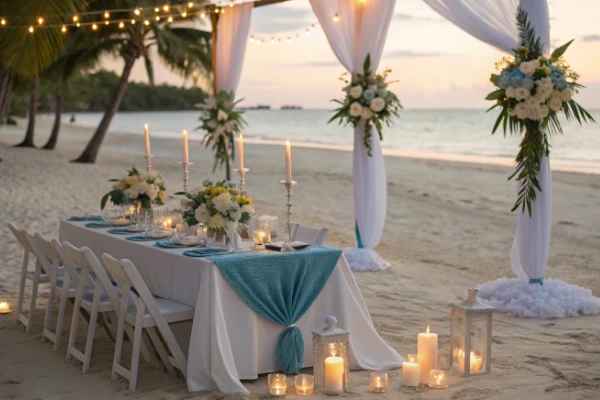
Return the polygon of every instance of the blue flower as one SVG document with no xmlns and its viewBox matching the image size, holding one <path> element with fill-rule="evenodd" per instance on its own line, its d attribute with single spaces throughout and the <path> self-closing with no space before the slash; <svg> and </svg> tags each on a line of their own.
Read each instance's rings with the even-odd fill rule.
<svg viewBox="0 0 600 400">
<path fill-rule="evenodd" d="M 501 77 L 499 82 L 499 86 L 504 89 L 510 86 L 511 84 L 511 77 L 507 75 L 505 75 Z"/>
<path fill-rule="evenodd" d="M 563 77 L 562 76 L 562 75 L 557 72 L 553 72 L 551 75 L 551 80 L 552 78 L 553 82 Z"/>
<path fill-rule="evenodd" d="M 526 77 L 526 75 L 521 72 L 518 68 L 513 68 L 515 69 L 511 70 L 510 75 L 512 77 L 518 77 L 522 79 Z"/>
<path fill-rule="evenodd" d="M 375 97 L 375 93 L 373 90 L 369 89 L 368 89 L 363 92 L 363 97 L 364 99 L 369 101 L 373 99 Z"/>
<path fill-rule="evenodd" d="M 377 96 L 380 97 L 384 98 L 386 97 L 388 93 L 387 89 L 383 88 L 381 88 L 377 90 Z"/>
<path fill-rule="evenodd" d="M 512 78 L 511 79 L 511 85 L 516 88 L 520 86 L 522 82 L 522 78 L 516 76 Z"/>
<path fill-rule="evenodd" d="M 535 84 L 534 80 L 532 78 L 528 77 L 524 79 L 523 79 L 521 83 L 521 85 L 522 87 L 528 89 L 526 90 L 531 90 L 534 88 Z"/>
<path fill-rule="evenodd" d="M 555 83 L 556 88 L 561 91 L 567 88 L 568 87 L 568 83 L 567 82 L 564 78 L 560 77 L 562 78 L 557 79 Z"/>
</svg>

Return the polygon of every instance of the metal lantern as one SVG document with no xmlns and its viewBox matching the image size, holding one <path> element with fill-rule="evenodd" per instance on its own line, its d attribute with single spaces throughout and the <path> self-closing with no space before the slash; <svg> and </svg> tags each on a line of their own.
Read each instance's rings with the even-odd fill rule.
<svg viewBox="0 0 600 400">
<path fill-rule="evenodd" d="M 492 314 L 495 309 L 480 302 L 477 297 L 479 289 L 468 289 L 468 297 L 465 301 L 449 305 L 451 309 L 451 353 L 450 366 L 460 371 L 465 376 L 488 373 L 491 369 Z"/>
<path fill-rule="evenodd" d="M 326 319 L 327 328 L 313 332 L 313 368 L 315 379 L 315 386 L 320 389 L 326 394 L 339 394 L 349 390 L 349 359 L 348 355 L 349 343 L 349 332 L 342 329 L 336 328 L 337 320 L 332 316 L 328 316 Z"/>
</svg>

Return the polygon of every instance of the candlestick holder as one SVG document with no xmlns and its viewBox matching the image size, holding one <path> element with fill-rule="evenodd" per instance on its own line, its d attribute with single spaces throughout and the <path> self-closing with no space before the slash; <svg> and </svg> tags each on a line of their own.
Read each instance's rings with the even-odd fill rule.
<svg viewBox="0 0 600 400">
<path fill-rule="evenodd" d="M 236 172 L 239 174 L 240 178 L 240 191 L 243 196 L 247 195 L 246 194 L 245 189 L 245 176 L 249 170 L 248 168 L 245 168 L 241 169 L 234 169 L 234 172 Z"/>
<path fill-rule="evenodd" d="M 146 169 L 148 173 L 151 171 L 152 158 L 155 157 L 152 155 L 146 155 L 142 157 L 146 159 Z"/>
<path fill-rule="evenodd" d="M 286 224 L 287 234 L 287 239 L 284 240 L 281 252 L 295 252 L 295 250 L 292 246 L 293 239 L 292 234 L 291 210 L 292 206 L 291 200 L 292 192 L 292 187 L 298 183 L 295 181 L 287 182 L 285 179 L 279 182 L 284 185 L 286 190 L 287 196 L 287 220 Z"/>
<path fill-rule="evenodd" d="M 193 163 L 191 162 L 186 162 L 180 161 L 179 163 L 182 165 L 183 169 L 183 184 L 184 192 L 187 192 L 189 176 L 188 177 L 188 172 L 189 166 L 193 165 Z"/>
</svg>

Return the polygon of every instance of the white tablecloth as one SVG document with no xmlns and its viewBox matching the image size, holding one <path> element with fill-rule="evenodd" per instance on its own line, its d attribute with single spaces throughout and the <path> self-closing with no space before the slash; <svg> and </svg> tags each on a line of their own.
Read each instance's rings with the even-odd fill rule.
<svg viewBox="0 0 600 400">
<path fill-rule="evenodd" d="M 60 241 L 67 241 L 78 247 L 87 246 L 100 258 L 103 253 L 108 253 L 117 259 L 128 258 L 135 264 L 151 291 L 154 295 L 195 307 L 195 314 L 189 343 L 187 384 L 190 391 L 219 390 L 225 393 L 248 392 L 240 381 L 256 379 L 258 375 L 279 370 L 276 360 L 275 350 L 278 337 L 286 328 L 257 315 L 235 292 L 213 263 L 205 259 L 183 256 L 183 250 L 157 248 L 153 242 L 134 242 L 126 240 L 124 235 L 109 234 L 106 229 L 87 228 L 84 222 L 62 221 L 60 225 Z M 312 331 L 326 327 L 325 316 L 334 315 L 338 320 L 338 326 L 351 331 L 350 369 L 381 370 L 400 368 L 403 358 L 383 341 L 374 328 L 363 298 L 346 261 L 342 256 L 322 291 L 309 309 L 296 324 L 302 333 L 305 344 L 304 367 L 312 367 Z"/>
</svg>

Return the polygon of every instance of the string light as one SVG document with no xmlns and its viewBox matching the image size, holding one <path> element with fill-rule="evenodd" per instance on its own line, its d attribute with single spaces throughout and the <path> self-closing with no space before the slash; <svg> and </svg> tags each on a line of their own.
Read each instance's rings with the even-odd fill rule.
<svg viewBox="0 0 600 400">
<path fill-rule="evenodd" d="M 271 44 L 274 44 L 275 43 L 275 39 L 273 36 L 270 41 Z"/>
<path fill-rule="evenodd" d="M 203 20 L 206 16 L 206 14 L 203 10 L 200 15 L 200 16 Z"/>
<path fill-rule="evenodd" d="M 154 10 L 155 12 L 159 12 L 160 10 L 157 6 Z"/>
<path fill-rule="evenodd" d="M 160 16 L 156 16 L 155 19 L 156 21 L 160 21 Z"/>
<path fill-rule="evenodd" d="M 135 24 L 135 20 L 133 18 L 131 21 L 131 24 Z"/>
<path fill-rule="evenodd" d="M 333 18 L 334 23 L 335 22 L 339 22 L 340 18 L 338 14 L 336 13 Z"/>
<path fill-rule="evenodd" d="M 110 17 L 110 13 L 107 11 L 104 13 L 104 17 L 107 19 Z"/>
<path fill-rule="evenodd" d="M 262 42 L 259 38 L 256 42 L 257 45 L 261 45 Z"/>
<path fill-rule="evenodd" d="M 164 11 L 167 12 L 169 11 L 169 5 L 164 5 L 163 8 Z"/>
<path fill-rule="evenodd" d="M 308 38 L 311 34 L 309 29 L 307 27 L 306 31 L 306 35 Z"/>
<path fill-rule="evenodd" d="M 92 26 L 93 31 L 94 30 L 97 30 L 98 27 L 97 24 L 94 23 Z"/>
<path fill-rule="evenodd" d="M 44 19 L 41 17 L 39 17 L 37 21 L 39 25 L 42 25 L 44 23 Z"/>
<path fill-rule="evenodd" d="M 173 19 L 170 15 L 168 18 L 168 22 L 172 22 L 173 20 Z"/>
<path fill-rule="evenodd" d="M 144 23 L 147 27 L 149 25 L 149 21 L 147 20 L 145 20 Z"/>
<path fill-rule="evenodd" d="M 188 3 L 188 8 L 193 8 L 194 6 L 195 5 L 191 2 Z"/>
<path fill-rule="evenodd" d="M 230 4 L 229 2 L 230 7 L 234 7 L 234 3 L 233 0 L 230 0 Z"/>
<path fill-rule="evenodd" d="M 187 16 L 187 12 L 183 11 L 185 12 L 182 12 L 181 16 L 184 18 L 188 17 Z"/>
<path fill-rule="evenodd" d="M 61 29 L 61 30 L 63 33 L 67 31 L 67 29 L 65 25 L 63 25 Z"/>
<path fill-rule="evenodd" d="M 80 23 L 78 22 L 77 21 L 76 27 L 80 27 Z"/>
<path fill-rule="evenodd" d="M 215 8 L 215 13 L 218 14 L 219 13 L 219 9 L 217 8 Z"/>
<path fill-rule="evenodd" d="M 73 22 L 77 22 L 78 20 L 78 16 L 76 15 L 74 16 L 73 17 Z"/>
<path fill-rule="evenodd" d="M 125 25 L 123 24 L 125 23 L 121 22 L 119 24 L 119 28 L 123 29 Z"/>
<path fill-rule="evenodd" d="M 109 21 L 107 21 L 106 20 L 105 25 L 109 25 Z"/>
<path fill-rule="evenodd" d="M 291 37 L 288 37 L 287 39 L 287 43 L 290 44 L 292 43 Z"/>
<path fill-rule="evenodd" d="M 1 25 L 5 25 L 6 24 L 6 20 L 5 19 L 1 19 L 0 22 Z"/>
<path fill-rule="evenodd" d="M 34 30 L 33 26 L 30 26 L 28 30 L 29 30 L 30 33 L 33 33 L 34 31 Z"/>
<path fill-rule="evenodd" d="M 255 42 L 255 40 L 254 36 L 251 36 L 250 38 L 250 42 L 253 43 Z"/>
<path fill-rule="evenodd" d="M 139 9 L 135 9 L 134 11 L 135 15 L 139 15 L 138 16 L 140 15 L 140 10 Z"/>
</svg>

